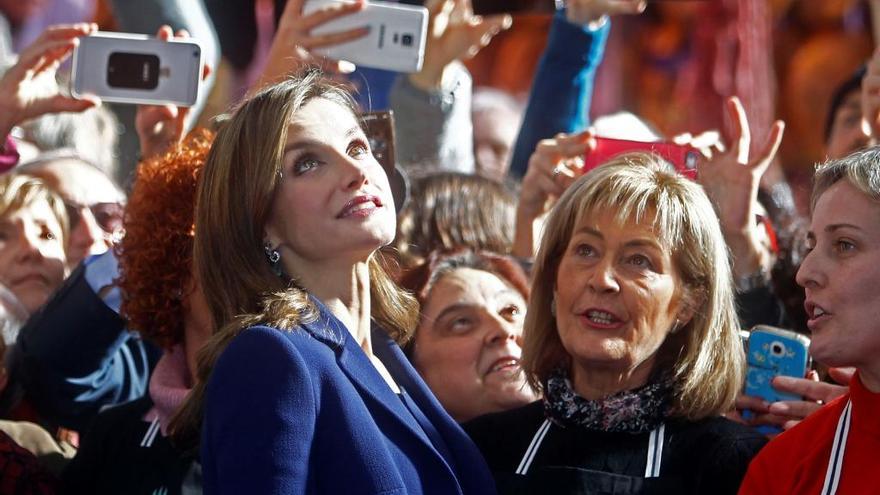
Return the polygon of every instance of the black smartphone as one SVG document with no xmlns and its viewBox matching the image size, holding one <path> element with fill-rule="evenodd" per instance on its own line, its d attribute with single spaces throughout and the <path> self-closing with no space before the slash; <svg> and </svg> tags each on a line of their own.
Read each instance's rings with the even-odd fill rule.
<svg viewBox="0 0 880 495">
<path fill-rule="evenodd" d="M 400 211 L 407 202 L 409 193 L 409 184 L 405 172 L 396 165 L 395 147 L 394 118 L 392 110 L 365 113 L 361 115 L 365 133 L 368 139 L 373 155 L 385 171 L 389 178 L 396 209 Z"/>
</svg>

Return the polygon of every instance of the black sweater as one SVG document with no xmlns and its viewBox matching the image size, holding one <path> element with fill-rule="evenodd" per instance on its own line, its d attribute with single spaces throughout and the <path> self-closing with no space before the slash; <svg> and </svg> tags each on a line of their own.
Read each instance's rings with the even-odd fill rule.
<svg viewBox="0 0 880 495">
<path fill-rule="evenodd" d="M 763 436 L 749 428 L 720 417 L 715 417 L 693 422 L 671 419 L 666 422 L 659 477 L 645 480 L 650 434 L 611 433 L 551 425 L 537 450 L 526 476 L 514 474 L 545 418 L 542 402 L 538 401 L 514 410 L 483 416 L 465 424 L 464 428 L 481 450 L 495 476 L 500 494 L 529 493 L 582 494 L 630 494 L 664 493 L 687 494 L 736 494 L 749 462 L 767 441 Z"/>
</svg>

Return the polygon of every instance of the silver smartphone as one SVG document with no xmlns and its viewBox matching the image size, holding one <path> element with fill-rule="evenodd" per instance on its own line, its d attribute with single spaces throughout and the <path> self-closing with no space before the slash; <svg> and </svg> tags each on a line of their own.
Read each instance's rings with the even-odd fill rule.
<svg viewBox="0 0 880 495">
<path fill-rule="evenodd" d="M 366 36 L 344 43 L 314 50 L 331 59 L 344 60 L 367 67 L 407 73 L 417 72 L 421 69 L 424 57 L 428 20 L 428 10 L 420 6 L 403 5 L 379 1 L 370 1 L 363 10 L 329 22 L 312 30 L 312 34 L 328 34 L 368 26 L 370 30 Z M 352 3 L 345 0 L 308 0 L 303 9 L 303 14 L 307 15 L 323 7 L 340 3 Z"/>
<path fill-rule="evenodd" d="M 81 38 L 74 53 L 71 89 L 72 96 L 81 97 L 91 94 L 100 97 L 103 101 L 140 104 L 172 104 L 180 106 L 192 106 L 197 100 L 200 88 L 203 63 L 202 49 L 195 39 L 165 41 L 137 34 L 100 32 Z"/>
</svg>

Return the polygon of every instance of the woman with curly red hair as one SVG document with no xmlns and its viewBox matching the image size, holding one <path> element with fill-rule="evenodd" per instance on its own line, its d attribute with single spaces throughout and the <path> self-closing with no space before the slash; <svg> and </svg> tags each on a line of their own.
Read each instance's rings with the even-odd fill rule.
<svg viewBox="0 0 880 495">
<path fill-rule="evenodd" d="M 214 137 L 207 131 L 201 131 L 164 155 L 148 160 L 140 165 L 124 218 L 125 237 L 117 248 L 120 273 L 118 284 L 122 292 L 121 312 L 127 318 L 130 328 L 162 347 L 163 353 L 150 378 L 149 393 L 141 399 L 110 409 L 100 414 L 63 477 L 69 493 L 118 493 L 122 485 L 126 491 L 149 493 L 164 488 L 171 493 L 179 493 L 180 487 L 198 482 L 193 470 L 193 455 L 176 450 L 165 436 L 168 422 L 192 387 L 195 356 L 212 331 L 211 316 L 192 269 L 194 221 L 194 202 L 197 180 Z"/>
</svg>

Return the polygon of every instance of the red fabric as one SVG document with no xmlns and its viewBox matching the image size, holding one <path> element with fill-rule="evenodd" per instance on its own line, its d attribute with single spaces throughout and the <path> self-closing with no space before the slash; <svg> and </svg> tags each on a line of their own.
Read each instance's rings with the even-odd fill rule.
<svg viewBox="0 0 880 495">
<path fill-rule="evenodd" d="M 852 411 L 851 424 L 844 455 L 843 467 L 837 495 L 877 494 L 880 489 L 880 415 L 880 393 L 873 393 L 865 389 L 857 375 L 850 383 L 850 393 L 832 402 L 771 442 L 753 459 L 740 489 L 740 494 L 819 494 L 823 486 L 834 437 L 840 415 L 848 399 L 852 398 Z"/>
<path fill-rule="evenodd" d="M 0 495 L 50 495 L 56 492 L 57 481 L 42 468 L 35 456 L 17 444 L 5 432 L 0 432 Z"/>
</svg>

